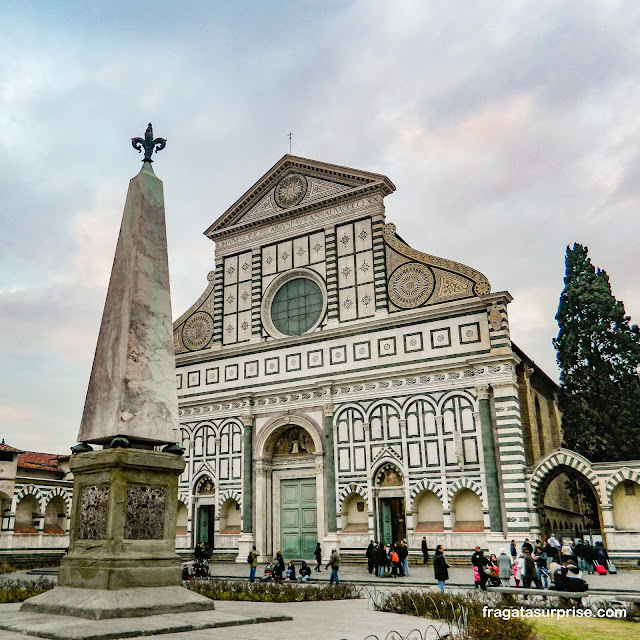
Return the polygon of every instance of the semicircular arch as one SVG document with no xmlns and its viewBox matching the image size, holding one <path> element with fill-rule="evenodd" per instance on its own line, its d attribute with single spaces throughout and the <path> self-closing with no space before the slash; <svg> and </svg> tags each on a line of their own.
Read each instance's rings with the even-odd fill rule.
<svg viewBox="0 0 640 640">
<path fill-rule="evenodd" d="M 451 503 L 455 494 L 464 489 L 469 489 L 477 495 L 484 504 L 483 493 L 481 486 L 476 482 L 468 478 L 460 478 L 456 480 L 448 487 L 447 492 L 448 498 Z"/>
<path fill-rule="evenodd" d="M 412 503 L 415 502 L 416 498 L 423 492 L 427 490 L 433 492 L 442 502 L 443 498 L 443 493 L 442 486 L 432 481 L 427 479 L 423 479 L 412 487 L 410 495 Z"/>
<path fill-rule="evenodd" d="M 288 429 L 294 426 L 298 426 L 306 430 L 311 437 L 314 443 L 314 456 L 324 452 L 324 446 L 317 425 L 309 419 L 305 417 L 293 415 L 288 415 L 275 418 L 261 429 L 256 439 L 255 451 L 257 456 L 267 458 L 272 457 L 272 449 L 278 437 Z"/>
<path fill-rule="evenodd" d="M 27 496 L 31 495 L 35 498 L 41 511 L 44 509 L 44 497 L 42 491 L 34 485 L 30 484 L 25 486 L 16 494 L 15 499 L 16 503 L 18 503 Z"/>
<path fill-rule="evenodd" d="M 474 410 L 477 410 L 477 399 L 472 395 L 468 392 L 462 389 L 447 392 L 439 399 L 437 405 L 439 410 L 442 411 L 442 409 L 449 400 L 456 397 L 460 397 L 466 400 L 470 403 Z"/>
<path fill-rule="evenodd" d="M 530 487 L 532 499 L 535 505 L 538 501 L 541 487 L 547 486 L 551 480 L 562 473 L 564 469 L 568 468 L 573 469 L 581 474 L 588 480 L 598 499 L 600 499 L 599 484 L 598 478 L 591 466 L 591 462 L 582 455 L 567 449 L 561 448 L 550 452 L 541 459 L 536 466 L 533 471 L 530 478 Z"/>
<path fill-rule="evenodd" d="M 640 485 L 640 473 L 628 467 L 624 467 L 616 472 L 607 479 L 606 484 L 606 493 L 609 503 L 611 503 L 612 494 L 620 483 L 627 481 L 635 482 Z"/>
<path fill-rule="evenodd" d="M 350 496 L 356 494 L 363 498 L 367 502 L 368 497 L 366 486 L 362 484 L 352 486 L 352 484 L 342 488 L 339 494 L 339 509 L 342 510 L 344 501 Z"/>
<path fill-rule="evenodd" d="M 400 417 L 402 410 L 401 404 L 391 398 L 384 398 L 374 402 L 367 408 L 366 413 L 366 418 L 367 422 L 370 422 L 371 416 L 375 410 L 382 406 L 388 406 L 392 408 L 397 412 Z"/>
</svg>

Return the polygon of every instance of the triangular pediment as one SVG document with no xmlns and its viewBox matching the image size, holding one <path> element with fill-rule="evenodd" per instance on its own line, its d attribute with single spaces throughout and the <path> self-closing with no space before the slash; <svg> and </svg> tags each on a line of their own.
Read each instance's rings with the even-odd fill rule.
<svg viewBox="0 0 640 640">
<path fill-rule="evenodd" d="M 223 234 L 244 228 L 257 226 L 321 207 L 334 201 L 366 194 L 373 190 L 381 190 L 385 196 L 396 188 L 386 176 L 285 154 L 281 160 L 277 163 L 230 207 L 204 234 L 213 239 Z"/>
</svg>

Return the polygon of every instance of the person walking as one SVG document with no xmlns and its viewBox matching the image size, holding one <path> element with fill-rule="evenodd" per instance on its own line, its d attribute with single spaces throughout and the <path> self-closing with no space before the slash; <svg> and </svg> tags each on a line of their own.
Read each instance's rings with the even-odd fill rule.
<svg viewBox="0 0 640 640">
<path fill-rule="evenodd" d="M 445 591 L 445 583 L 449 578 L 448 569 L 450 566 L 447 562 L 444 553 L 444 549 L 443 545 L 438 545 L 435 552 L 433 565 L 434 567 L 434 576 L 437 581 L 439 589 L 443 592 Z"/>
<path fill-rule="evenodd" d="M 530 588 L 532 582 L 535 584 L 536 588 L 541 589 L 538 579 L 536 571 L 535 563 L 532 556 L 530 552 L 524 552 L 524 562 L 523 585 L 524 589 Z"/>
<path fill-rule="evenodd" d="M 381 543 L 379 543 L 377 552 L 377 556 L 378 576 L 382 578 L 386 575 L 385 574 L 387 563 L 387 554 L 384 545 Z"/>
<path fill-rule="evenodd" d="M 424 566 L 427 566 L 429 558 L 428 547 L 426 539 L 426 537 L 423 537 L 421 545 L 421 549 L 423 556 L 423 562 Z"/>
<path fill-rule="evenodd" d="M 513 576 L 516 588 L 520 587 L 520 583 L 523 579 L 524 569 L 524 559 L 522 555 L 514 560 L 512 570 L 513 568 Z"/>
<path fill-rule="evenodd" d="M 548 558 L 546 553 L 542 547 L 537 547 L 534 559 L 536 565 L 539 587 L 546 589 L 548 588 L 548 567 L 547 569 Z"/>
<path fill-rule="evenodd" d="M 375 552 L 375 547 L 374 542 L 375 541 L 371 540 L 365 555 L 367 559 L 368 569 L 368 574 L 372 574 L 373 572 L 375 560 L 374 556 Z"/>
<path fill-rule="evenodd" d="M 316 559 L 316 566 L 315 570 L 318 572 L 321 572 L 322 554 L 320 542 L 317 542 L 316 549 L 315 547 L 314 555 Z"/>
<path fill-rule="evenodd" d="M 330 579 L 330 587 L 335 581 L 336 587 L 340 583 L 338 574 L 340 562 L 340 557 L 336 549 L 334 548 L 331 555 L 328 563 L 326 566 L 327 569 L 330 565 L 332 569 Z"/>
<path fill-rule="evenodd" d="M 408 546 L 405 539 L 401 542 L 400 553 L 400 557 L 402 565 L 404 575 L 409 577 L 409 562 L 408 558 L 409 552 Z"/>
<path fill-rule="evenodd" d="M 512 564 L 516 560 L 518 553 L 517 555 L 517 550 L 516 543 L 514 539 L 511 540 L 510 549 L 510 553 L 512 560 Z"/>
<path fill-rule="evenodd" d="M 396 546 L 395 544 L 391 551 L 390 555 L 391 565 L 391 577 L 396 578 L 398 574 L 398 568 L 400 564 L 400 561 Z"/>
<path fill-rule="evenodd" d="M 486 591 L 486 583 L 489 576 L 485 568 L 488 566 L 488 560 L 484 557 L 484 553 L 480 546 L 476 546 L 476 549 L 471 558 L 472 564 L 477 567 L 480 577 L 480 586 L 481 590 Z"/>
<path fill-rule="evenodd" d="M 255 582 L 256 569 L 258 564 L 258 558 L 259 554 L 258 553 L 255 545 L 254 545 L 248 556 L 248 561 L 250 569 L 249 579 L 251 583 Z"/>
<path fill-rule="evenodd" d="M 563 562 L 566 562 L 568 560 L 573 560 L 575 561 L 573 544 L 572 543 L 573 541 L 569 539 L 563 539 L 562 543 L 561 552 L 561 557 Z"/>
<path fill-rule="evenodd" d="M 500 580 L 505 586 L 509 586 L 512 574 L 512 570 L 513 562 L 509 554 L 508 556 L 504 548 L 500 548 L 500 553 L 497 559 L 498 573 Z"/>
</svg>

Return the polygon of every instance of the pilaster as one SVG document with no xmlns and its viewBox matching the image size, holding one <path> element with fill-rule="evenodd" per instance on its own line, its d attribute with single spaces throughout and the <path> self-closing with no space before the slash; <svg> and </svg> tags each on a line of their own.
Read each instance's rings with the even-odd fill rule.
<svg viewBox="0 0 640 640">
<path fill-rule="evenodd" d="M 493 428 L 489 396 L 489 385 L 479 385 L 476 390 L 479 408 L 485 475 L 485 481 L 491 531 L 495 532 L 503 530 L 500 503 L 500 490 L 498 479 L 496 456 L 493 435 Z"/>
<path fill-rule="evenodd" d="M 255 542 L 253 526 L 253 417 L 251 413 L 241 414 L 240 418 L 243 424 L 243 434 L 242 438 L 243 450 L 242 512 L 242 534 L 238 540 L 239 548 L 239 552 L 236 558 L 236 562 L 240 563 L 245 562 L 248 554 Z"/>
</svg>

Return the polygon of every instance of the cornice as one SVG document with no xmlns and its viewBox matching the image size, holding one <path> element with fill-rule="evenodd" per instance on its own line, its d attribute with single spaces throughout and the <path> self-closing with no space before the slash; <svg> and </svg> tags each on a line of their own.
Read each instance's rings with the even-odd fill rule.
<svg viewBox="0 0 640 640">
<path fill-rule="evenodd" d="M 299 336 L 275 339 L 263 342 L 229 346 L 214 351 L 206 350 L 176 354 L 176 367 L 186 366 L 258 353 L 276 348 L 285 348 L 329 340 L 353 333 L 355 329 L 365 331 L 393 328 L 407 324 L 415 324 L 416 319 L 427 322 L 444 316 L 457 315 L 464 315 L 475 312 L 486 312 L 487 303 L 495 302 L 510 303 L 513 298 L 507 291 L 493 293 L 479 298 L 468 298 L 394 313 L 385 318 L 359 320 L 337 327 Z"/>
<path fill-rule="evenodd" d="M 315 201 L 280 211 L 262 218 L 245 223 L 233 225 L 216 230 L 208 229 L 204 234 L 213 241 L 230 238 L 234 236 L 260 227 L 282 222 L 309 213 L 352 200 L 357 200 L 368 195 L 379 193 L 383 198 L 391 192 L 383 182 L 376 182 L 344 192 L 333 195 L 321 200 Z"/>
</svg>

